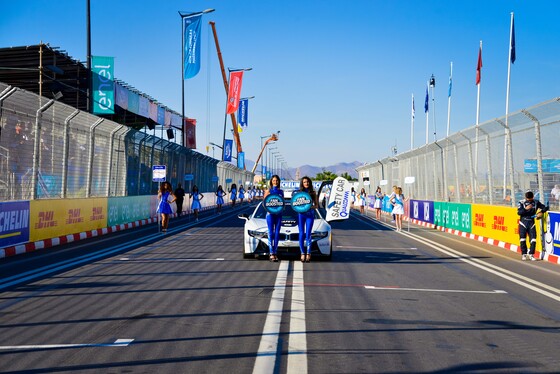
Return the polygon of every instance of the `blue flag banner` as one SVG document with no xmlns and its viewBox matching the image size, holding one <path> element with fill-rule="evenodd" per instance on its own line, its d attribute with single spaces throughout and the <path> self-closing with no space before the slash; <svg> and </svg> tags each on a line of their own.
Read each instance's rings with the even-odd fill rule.
<svg viewBox="0 0 560 374">
<path fill-rule="evenodd" d="M 229 139 L 226 139 L 224 143 L 223 161 L 231 162 L 232 158 L 232 152 L 233 144 L 233 140 Z"/>
<path fill-rule="evenodd" d="M 264 176 L 266 176 L 267 172 L 266 167 L 265 165 L 261 165 L 261 174 Z"/>
<path fill-rule="evenodd" d="M 241 126 L 247 126 L 248 124 L 248 99 L 244 99 L 239 101 L 238 116 L 238 124 Z"/>
<path fill-rule="evenodd" d="M 428 112 L 429 110 L 429 99 L 428 86 L 426 89 L 425 106 L 424 105 L 425 112 Z"/>
<path fill-rule="evenodd" d="M 244 152 L 239 152 L 238 154 L 237 161 L 237 165 L 239 169 L 243 169 L 245 168 L 244 157 Z"/>
<path fill-rule="evenodd" d="M 200 47 L 201 43 L 200 41 L 201 21 L 202 15 L 189 17 L 184 19 L 184 72 L 184 79 L 188 79 L 197 75 L 200 69 Z"/>
<path fill-rule="evenodd" d="M 515 38 L 514 19 L 512 14 L 511 29 L 511 62 L 512 64 L 515 62 L 516 58 L 516 53 Z"/>
<path fill-rule="evenodd" d="M 93 95 L 93 114 L 114 114 L 114 109 L 115 97 L 113 77 L 114 71 L 114 57 L 92 56 L 92 73 Z"/>
</svg>

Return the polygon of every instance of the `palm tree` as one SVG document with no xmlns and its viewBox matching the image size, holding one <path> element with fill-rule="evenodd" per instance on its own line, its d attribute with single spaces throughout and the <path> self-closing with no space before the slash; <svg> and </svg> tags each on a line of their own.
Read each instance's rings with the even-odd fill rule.
<svg viewBox="0 0 560 374">
<path fill-rule="evenodd" d="M 318 173 L 314 179 L 314 180 L 323 181 L 333 181 L 338 175 L 335 174 L 329 171 L 322 169 L 324 170 L 320 173 Z"/>
<path fill-rule="evenodd" d="M 345 172 L 340 176 L 342 177 L 349 181 L 357 181 L 357 178 L 354 178 L 346 172 Z"/>
</svg>

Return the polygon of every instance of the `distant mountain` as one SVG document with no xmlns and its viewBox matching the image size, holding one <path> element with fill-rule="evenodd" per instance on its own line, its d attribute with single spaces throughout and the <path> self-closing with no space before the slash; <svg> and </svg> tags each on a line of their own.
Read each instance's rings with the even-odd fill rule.
<svg viewBox="0 0 560 374">
<path fill-rule="evenodd" d="M 352 178 L 357 178 L 358 174 L 355 169 L 363 164 L 363 163 L 356 161 L 349 163 L 339 163 L 335 165 L 325 166 L 320 166 L 304 165 L 297 167 L 291 167 L 286 170 L 283 170 L 284 178 L 291 179 L 296 179 L 296 172 L 299 168 L 299 174 L 300 178 L 304 176 L 308 176 L 313 179 L 316 175 L 324 171 L 328 171 L 333 173 L 337 175 L 341 175 L 347 172 Z M 254 161 L 246 160 L 246 166 L 247 170 L 252 170 L 254 165 Z"/>
</svg>

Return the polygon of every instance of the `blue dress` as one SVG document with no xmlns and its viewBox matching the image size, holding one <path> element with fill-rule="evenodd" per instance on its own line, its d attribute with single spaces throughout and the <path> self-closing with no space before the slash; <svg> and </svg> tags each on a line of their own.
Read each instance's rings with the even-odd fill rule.
<svg viewBox="0 0 560 374">
<path fill-rule="evenodd" d="M 216 193 L 217 197 L 216 204 L 218 205 L 222 205 L 224 204 L 224 200 L 225 192 L 221 191 L 219 191 Z"/>
<path fill-rule="evenodd" d="M 231 191 L 231 200 L 235 201 L 237 197 L 237 191 L 234 187 Z"/>
<path fill-rule="evenodd" d="M 191 207 L 192 210 L 200 210 L 201 208 L 200 198 L 200 194 L 197 192 L 196 192 L 192 194 L 193 201 Z"/>
<path fill-rule="evenodd" d="M 166 192 L 162 194 L 161 199 L 158 205 L 157 212 L 157 213 L 166 214 L 170 214 L 174 213 L 169 202 L 168 201 L 170 193 L 171 192 Z"/>
</svg>

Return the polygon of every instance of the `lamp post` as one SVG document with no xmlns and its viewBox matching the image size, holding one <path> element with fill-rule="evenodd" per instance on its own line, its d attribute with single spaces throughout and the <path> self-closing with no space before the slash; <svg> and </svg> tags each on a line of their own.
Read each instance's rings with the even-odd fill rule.
<svg viewBox="0 0 560 374">
<path fill-rule="evenodd" d="M 267 153 L 268 151 L 266 166 L 267 164 L 267 172 L 271 171 L 272 167 L 271 159 L 271 155 L 273 150 L 277 149 L 277 147 L 268 147 L 267 149 Z"/>
<path fill-rule="evenodd" d="M 260 148 L 262 154 L 263 146 L 263 139 L 269 138 L 273 139 L 270 141 L 275 141 L 277 140 L 280 133 L 280 130 L 277 131 L 277 132 L 271 135 L 260 136 L 261 143 L 261 147 Z M 265 160 L 262 160 L 261 163 L 261 176 L 262 174 L 262 166 L 267 164 L 266 163 Z M 260 154 L 258 159 L 257 160 L 257 164 L 260 159 Z M 266 157 L 266 152 L 265 155 Z"/>
<path fill-rule="evenodd" d="M 276 174 L 277 174 L 277 170 L 276 163 L 277 155 L 281 154 L 279 153 L 281 152 L 273 151 L 271 152 L 272 158 L 272 171 Z"/>
<path fill-rule="evenodd" d="M 181 18 L 181 27 L 182 31 L 181 34 L 181 46 L 182 54 L 181 52 L 182 59 L 181 70 L 182 92 L 182 96 L 181 107 L 182 111 L 181 124 L 181 145 L 184 146 L 184 137 L 183 130 L 184 132 L 185 110 L 185 79 L 184 75 L 185 61 L 185 47 L 184 42 L 185 24 L 184 19 L 208 13 L 216 11 L 214 9 L 210 8 L 203 11 L 197 12 L 186 13 L 178 12 Z M 197 37 L 201 37 L 198 34 Z"/>
<path fill-rule="evenodd" d="M 229 95 L 229 75 L 227 79 L 228 81 L 224 80 L 226 91 L 226 105 L 224 121 L 223 139 L 222 156 L 222 161 L 224 160 L 225 142 L 227 119 L 227 110 Z M 235 113 L 231 113 L 232 119 L 233 135 L 236 142 L 237 148 L 238 150 L 240 142 L 238 130 L 235 126 Z M 249 71 L 253 68 L 248 68 L 234 69 L 228 68 L 229 73 L 241 71 Z"/>
</svg>

